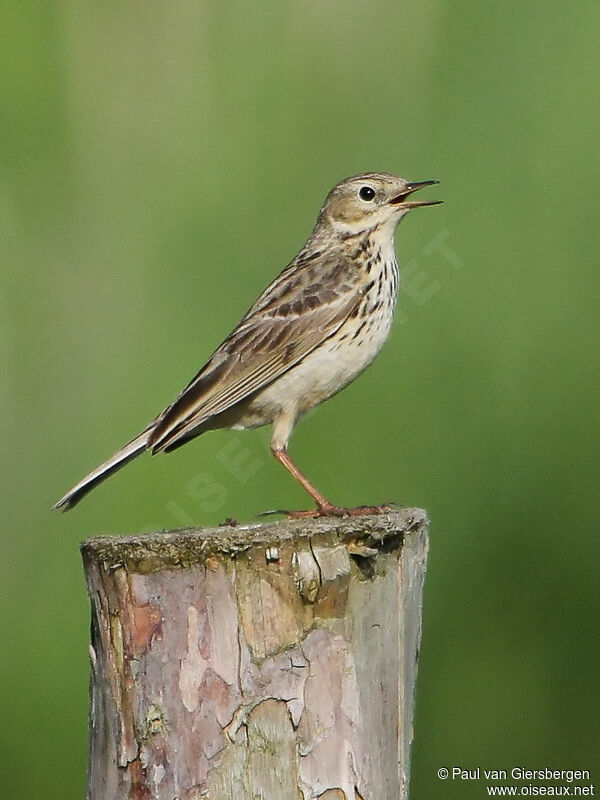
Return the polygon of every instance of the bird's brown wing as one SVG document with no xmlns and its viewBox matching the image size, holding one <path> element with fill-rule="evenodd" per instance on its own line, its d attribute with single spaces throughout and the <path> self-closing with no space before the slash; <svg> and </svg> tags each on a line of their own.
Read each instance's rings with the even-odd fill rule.
<svg viewBox="0 0 600 800">
<path fill-rule="evenodd" d="M 362 295 L 360 276 L 353 270 L 341 275 L 339 265 L 319 277 L 318 281 L 311 281 L 311 273 L 305 274 L 297 281 L 290 279 L 276 297 L 266 298 L 267 290 L 242 321 L 185 389 L 176 401 L 159 416 L 149 440 L 149 447 L 155 452 L 171 449 L 177 442 L 189 437 L 195 429 L 212 417 L 225 411 L 273 381 L 299 362 L 336 332 L 348 317 L 357 312 Z"/>
</svg>

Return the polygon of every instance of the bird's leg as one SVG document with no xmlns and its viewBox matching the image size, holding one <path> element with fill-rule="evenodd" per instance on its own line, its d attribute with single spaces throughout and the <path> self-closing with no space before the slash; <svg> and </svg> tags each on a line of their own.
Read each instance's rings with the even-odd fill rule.
<svg viewBox="0 0 600 800">
<path fill-rule="evenodd" d="M 272 447 L 272 452 L 274 456 L 300 484 L 308 493 L 313 499 L 317 505 L 317 509 L 308 511 L 298 511 L 286 512 L 290 517 L 297 518 L 323 516 L 342 516 L 348 514 L 347 510 L 336 506 L 327 500 L 298 468 L 293 461 L 285 448 L 279 447 Z"/>
<path fill-rule="evenodd" d="M 386 504 L 374 506 L 361 506 L 353 508 L 348 508 L 336 506 L 326 499 L 293 462 L 285 447 L 272 446 L 271 449 L 274 456 L 311 496 L 317 505 L 317 509 L 309 510 L 287 511 L 277 513 L 284 513 L 292 519 L 313 518 L 324 516 L 358 516 L 383 513 L 393 510 L 394 505 Z"/>
</svg>

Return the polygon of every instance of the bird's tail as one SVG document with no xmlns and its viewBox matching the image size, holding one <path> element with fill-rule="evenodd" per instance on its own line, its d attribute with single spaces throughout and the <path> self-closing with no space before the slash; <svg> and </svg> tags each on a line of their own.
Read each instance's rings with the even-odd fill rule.
<svg viewBox="0 0 600 800">
<path fill-rule="evenodd" d="M 112 455 L 109 459 L 92 471 L 71 489 L 54 505 L 52 509 L 70 510 L 89 492 L 108 477 L 135 458 L 146 449 L 152 426 L 152 424 L 133 439 Z"/>
</svg>

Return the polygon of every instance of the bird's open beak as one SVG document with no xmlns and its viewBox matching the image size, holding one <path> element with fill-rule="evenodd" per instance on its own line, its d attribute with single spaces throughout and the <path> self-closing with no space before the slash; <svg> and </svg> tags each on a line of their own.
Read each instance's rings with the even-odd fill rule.
<svg viewBox="0 0 600 800">
<path fill-rule="evenodd" d="M 394 197 L 388 201 L 390 204 L 398 206 L 404 209 L 410 209 L 422 206 L 428 206 L 442 203 L 444 201 L 436 200 L 421 200 L 407 201 L 407 198 L 413 193 L 427 186 L 438 184 L 439 180 L 428 180 L 424 181 L 412 181 L 408 183 L 402 193 Z"/>
</svg>

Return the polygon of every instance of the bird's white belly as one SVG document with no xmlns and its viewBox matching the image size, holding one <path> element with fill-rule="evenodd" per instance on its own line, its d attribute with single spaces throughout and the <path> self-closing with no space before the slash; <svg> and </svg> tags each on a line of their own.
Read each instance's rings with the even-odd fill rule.
<svg viewBox="0 0 600 800">
<path fill-rule="evenodd" d="M 257 420 L 252 424 L 263 424 L 270 421 L 283 410 L 295 408 L 298 414 L 302 414 L 340 391 L 369 366 L 381 349 L 389 334 L 393 316 L 387 308 L 375 316 L 371 315 L 365 322 L 363 329 L 356 335 L 357 328 L 363 320 L 348 320 L 333 337 L 308 355 L 305 359 L 255 395 L 248 410 L 256 414 Z"/>
</svg>

